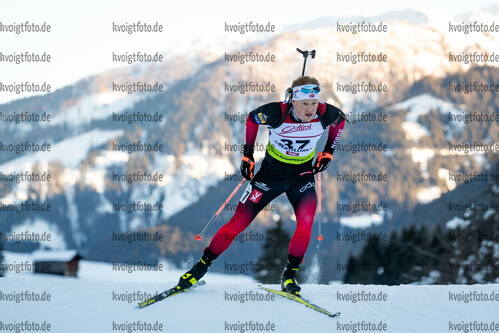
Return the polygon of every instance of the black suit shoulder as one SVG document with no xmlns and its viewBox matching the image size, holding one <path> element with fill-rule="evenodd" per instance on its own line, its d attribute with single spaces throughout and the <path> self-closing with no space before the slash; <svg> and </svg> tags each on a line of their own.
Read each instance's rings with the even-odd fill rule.
<svg viewBox="0 0 499 333">
<path fill-rule="evenodd" d="M 341 122 L 345 119 L 345 114 L 338 108 L 337 107 L 327 103 L 324 104 L 326 104 L 326 108 L 322 117 L 323 117 L 324 122 L 325 126 L 328 126 L 332 124 L 337 124 Z"/>
<path fill-rule="evenodd" d="M 258 124 L 271 126 L 272 127 L 279 123 L 282 117 L 282 110 L 280 102 L 270 102 L 272 103 L 265 104 L 261 106 L 250 112 L 249 116 L 250 116 L 252 120 Z"/>
</svg>

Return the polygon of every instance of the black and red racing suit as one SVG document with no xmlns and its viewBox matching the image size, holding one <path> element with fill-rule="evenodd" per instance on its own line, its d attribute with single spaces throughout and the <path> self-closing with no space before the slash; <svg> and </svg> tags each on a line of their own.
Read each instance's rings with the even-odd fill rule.
<svg viewBox="0 0 499 333">
<path fill-rule="evenodd" d="M 312 163 L 317 142 L 325 129 L 329 127 L 328 136 L 324 151 L 333 154 L 344 127 L 345 119 L 343 112 L 334 106 L 326 103 L 319 103 L 316 117 L 309 122 L 300 121 L 294 114 L 293 106 L 287 112 L 287 102 L 273 102 L 259 107 L 249 113 L 246 123 L 246 132 L 245 141 L 246 147 L 253 148 L 260 124 L 269 126 L 269 141 L 264 159 L 259 170 L 248 185 L 240 199 L 235 213 L 228 223 L 221 227 L 215 235 L 209 246 L 210 251 L 218 255 L 227 249 L 234 238 L 247 227 L 264 207 L 280 194 L 285 192 L 295 212 L 297 226 L 289 246 L 289 254 L 303 258 L 310 241 L 317 200 Z"/>
</svg>

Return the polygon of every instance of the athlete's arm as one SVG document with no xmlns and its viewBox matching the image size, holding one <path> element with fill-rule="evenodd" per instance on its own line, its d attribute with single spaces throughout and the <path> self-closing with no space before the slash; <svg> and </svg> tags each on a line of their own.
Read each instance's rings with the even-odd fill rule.
<svg viewBox="0 0 499 333">
<path fill-rule="evenodd" d="M 253 150 L 259 127 L 259 124 L 254 121 L 252 116 L 251 113 L 248 116 L 246 123 L 245 132 L 245 148 L 247 147 Z"/>
<path fill-rule="evenodd" d="M 258 131 L 259 125 L 263 124 L 272 126 L 278 123 L 281 119 L 282 115 L 280 103 L 276 102 L 272 102 L 261 106 L 249 113 L 246 123 L 245 130 L 245 142 L 243 150 L 243 156 L 241 164 L 241 173 L 248 181 L 253 177 L 254 161 L 253 152 L 254 154 L 254 146 Z"/>
<path fill-rule="evenodd" d="M 254 110 L 249 113 L 246 123 L 245 146 L 249 149 L 253 149 L 256 138 L 258 131 L 259 125 L 267 125 L 272 127 L 277 124 L 278 124 L 282 117 L 282 113 L 281 104 L 278 102 L 273 102 L 261 106 Z"/>
<path fill-rule="evenodd" d="M 240 167 L 241 172 L 242 176 L 248 180 L 252 180 L 254 173 L 254 166 L 255 164 L 253 155 L 254 149 L 254 145 L 258 131 L 259 125 L 253 121 L 251 116 L 249 115 L 246 122 L 246 126 L 245 143 L 243 149 L 243 155 Z"/>
<path fill-rule="evenodd" d="M 345 122 L 345 116 L 343 112 L 338 108 L 332 105 L 326 103 L 326 108 L 323 115 L 325 126 L 329 126 L 327 142 L 324 148 L 324 151 L 332 155 L 340 138 L 344 128 Z"/>
<path fill-rule="evenodd" d="M 337 124 L 333 125 L 333 124 L 329 126 L 328 135 L 327 141 L 325 145 L 324 150 L 332 155 L 334 152 L 337 144 L 342 134 L 344 127 L 345 123 L 345 119 L 343 117 Z"/>
<path fill-rule="evenodd" d="M 329 124 L 328 136 L 323 152 L 319 153 L 316 160 L 313 165 L 314 173 L 321 172 L 325 170 L 329 165 L 332 159 L 332 156 L 343 131 L 345 123 L 345 116 L 341 110 L 331 105 L 327 104 L 325 113 L 323 117 L 324 117 L 326 124 Z"/>
</svg>

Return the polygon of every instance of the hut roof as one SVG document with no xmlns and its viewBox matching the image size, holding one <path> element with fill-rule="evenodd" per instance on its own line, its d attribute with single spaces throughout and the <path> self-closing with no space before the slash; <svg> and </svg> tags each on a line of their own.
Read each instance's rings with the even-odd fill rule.
<svg viewBox="0 0 499 333">
<path fill-rule="evenodd" d="M 81 258 L 77 251 L 78 250 L 70 249 L 68 250 L 37 250 L 32 253 L 33 261 L 65 261 L 65 262 L 73 260 L 76 257 Z"/>
</svg>

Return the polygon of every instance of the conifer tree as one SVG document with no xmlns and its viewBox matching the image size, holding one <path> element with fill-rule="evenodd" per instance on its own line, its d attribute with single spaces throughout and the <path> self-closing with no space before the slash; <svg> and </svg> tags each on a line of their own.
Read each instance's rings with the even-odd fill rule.
<svg viewBox="0 0 499 333">
<path fill-rule="evenodd" d="M 344 280 L 345 282 L 354 284 L 358 283 L 367 284 L 380 284 L 382 279 L 382 275 L 384 272 L 383 262 L 384 264 L 384 251 L 380 244 L 380 240 L 376 238 L 373 238 L 368 240 L 361 253 L 356 257 L 350 257 L 347 266 L 347 271 Z"/>
<path fill-rule="evenodd" d="M 3 249 L 3 244 L 0 240 L 0 277 L 3 277 L 4 276 L 3 265 L 3 259 L 4 259 L 2 251 Z"/>
<path fill-rule="evenodd" d="M 289 250 L 289 243 L 291 238 L 282 225 L 282 221 L 279 216 L 276 226 L 267 230 L 264 244 L 263 245 L 263 252 L 258 262 L 258 268 L 255 272 L 257 281 L 266 284 L 273 284 L 280 283 L 280 277 L 286 263 L 287 257 Z"/>
</svg>

